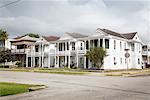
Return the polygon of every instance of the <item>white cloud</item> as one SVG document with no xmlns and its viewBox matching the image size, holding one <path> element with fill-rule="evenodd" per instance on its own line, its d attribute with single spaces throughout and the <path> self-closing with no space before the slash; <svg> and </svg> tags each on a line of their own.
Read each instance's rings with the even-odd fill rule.
<svg viewBox="0 0 150 100">
<path fill-rule="evenodd" d="M 95 32 L 95 30 L 99 27 L 111 29 L 120 32 L 125 32 L 138 31 L 140 35 L 140 36 L 144 38 L 144 40 L 149 41 L 148 38 L 145 38 L 148 33 L 148 28 L 147 23 L 149 23 L 148 20 L 147 13 L 150 9 L 146 8 L 150 5 L 144 2 L 142 3 L 141 7 L 138 6 L 142 1 L 136 3 L 126 2 L 117 2 L 114 0 L 116 2 L 111 2 L 107 0 L 104 0 L 108 2 L 103 2 L 103 0 L 45 0 L 37 2 L 37 0 L 31 0 L 33 1 L 25 0 L 24 0 L 14 6 L 11 6 L 4 9 L 0 9 L 1 13 L 0 14 L 0 23 L 1 27 L 4 27 L 11 34 L 23 34 L 31 32 L 41 33 L 43 36 L 43 34 L 48 35 L 60 35 L 65 32 L 67 31 L 72 32 L 79 32 L 87 34 L 91 34 Z M 136 6 L 135 6 L 131 4 L 136 4 Z"/>
</svg>

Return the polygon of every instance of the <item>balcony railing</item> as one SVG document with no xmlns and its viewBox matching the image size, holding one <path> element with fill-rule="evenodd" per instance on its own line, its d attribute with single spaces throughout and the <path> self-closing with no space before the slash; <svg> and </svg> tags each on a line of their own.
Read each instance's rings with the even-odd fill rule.
<svg viewBox="0 0 150 100">
<path fill-rule="evenodd" d="M 148 55 L 148 51 L 142 51 L 142 55 Z"/>
<path fill-rule="evenodd" d="M 28 49 L 14 49 L 10 51 L 13 53 L 25 53 L 30 50 Z"/>
</svg>

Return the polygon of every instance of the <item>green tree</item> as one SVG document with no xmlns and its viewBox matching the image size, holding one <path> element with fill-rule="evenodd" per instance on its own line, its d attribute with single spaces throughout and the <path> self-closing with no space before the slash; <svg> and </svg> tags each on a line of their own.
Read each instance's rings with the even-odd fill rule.
<svg viewBox="0 0 150 100">
<path fill-rule="evenodd" d="M 29 34 L 25 34 L 31 37 L 38 38 L 39 38 L 39 35 L 34 33 L 27 33 Z"/>
<path fill-rule="evenodd" d="M 106 58 L 106 50 L 102 49 L 104 48 L 98 47 L 94 47 L 96 48 L 89 49 L 91 50 L 87 52 L 85 56 L 90 59 L 93 64 L 96 65 L 97 68 L 101 68 L 102 67 L 104 60 L 103 62 L 104 58 L 105 56 Z"/>
<path fill-rule="evenodd" d="M 0 63 L 5 63 L 6 61 L 9 62 L 14 60 L 13 57 L 14 57 L 12 53 L 11 54 L 11 50 L 7 50 L 9 49 L 0 51 Z"/>
<path fill-rule="evenodd" d="M 5 42 L 8 38 L 8 36 L 7 32 L 1 29 L 0 30 L 0 42 L 2 42 L 5 48 Z"/>
</svg>

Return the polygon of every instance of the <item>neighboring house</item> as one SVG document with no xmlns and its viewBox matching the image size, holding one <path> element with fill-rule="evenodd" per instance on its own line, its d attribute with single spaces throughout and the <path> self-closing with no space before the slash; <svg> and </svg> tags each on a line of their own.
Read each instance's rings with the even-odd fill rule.
<svg viewBox="0 0 150 100">
<path fill-rule="evenodd" d="M 142 57 L 144 64 L 149 64 L 150 66 L 150 45 L 143 45 L 142 48 Z"/>
<path fill-rule="evenodd" d="M 33 43 L 34 43 L 38 40 L 40 39 L 38 38 L 29 37 L 28 35 L 25 36 L 23 36 L 17 37 L 12 40 L 11 41 L 11 50 L 12 48 L 11 52 L 15 55 L 15 61 L 20 61 L 22 64 L 22 66 L 27 66 L 25 65 L 26 63 L 26 55 L 27 57 L 26 52 L 31 49 Z"/>
<path fill-rule="evenodd" d="M 13 40 L 11 39 L 7 39 L 4 41 L 0 41 L 0 51 L 3 50 L 8 50 L 9 49 L 10 51 L 11 47 L 11 42 L 9 42 Z M 5 65 L 5 66 L 9 65 L 10 66 L 14 64 L 11 62 L 4 61 L 6 62 L 4 63 L 0 63 L 0 65 Z"/>
<path fill-rule="evenodd" d="M 49 67 L 47 66 L 54 67 L 55 65 L 55 51 L 56 47 L 55 46 L 55 42 L 53 42 L 59 39 L 59 37 L 53 36 L 46 36 L 48 37 L 43 36 L 42 39 L 39 40 L 32 45 L 33 47 L 30 52 L 29 50 L 26 54 L 27 54 L 27 58 L 25 59 L 29 59 L 26 62 L 26 67 Z"/>
<path fill-rule="evenodd" d="M 56 68 L 62 67 L 66 67 L 71 68 L 69 67 L 75 66 L 80 68 L 84 68 L 88 69 L 94 67 L 89 59 L 85 57 L 86 52 L 91 48 L 98 47 L 102 47 L 106 49 L 107 51 L 107 55 L 104 59 L 104 64 L 102 68 L 105 69 L 123 69 L 132 68 L 141 69 L 142 63 L 142 42 L 139 37 L 137 33 L 138 32 L 128 33 L 124 33 L 124 34 L 111 31 L 106 29 L 102 29 L 98 28 L 95 34 L 89 35 L 89 36 L 77 33 L 66 33 L 59 38 L 60 37 L 49 36 L 51 37 L 45 37 L 44 36 L 42 40 L 36 41 L 32 46 L 34 47 L 28 52 L 26 52 L 26 67 L 43 67 L 41 68 L 49 67 L 47 68 L 54 67 L 58 67 Z M 124 57 L 127 49 L 130 56 L 128 59 Z"/>
<path fill-rule="evenodd" d="M 12 49 L 11 48 L 11 42 L 10 44 L 11 39 L 8 39 L 4 41 L 0 41 L 0 48 Z M 4 44 L 4 42 L 5 42 L 5 43 Z"/>
</svg>

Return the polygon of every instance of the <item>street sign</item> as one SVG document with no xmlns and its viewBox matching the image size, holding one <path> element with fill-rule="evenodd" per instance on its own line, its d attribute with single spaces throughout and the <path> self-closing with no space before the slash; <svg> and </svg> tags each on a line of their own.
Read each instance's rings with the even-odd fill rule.
<svg viewBox="0 0 150 100">
<path fill-rule="evenodd" d="M 130 56 L 130 55 L 127 51 L 125 54 L 126 59 L 127 58 L 131 57 Z"/>
</svg>

